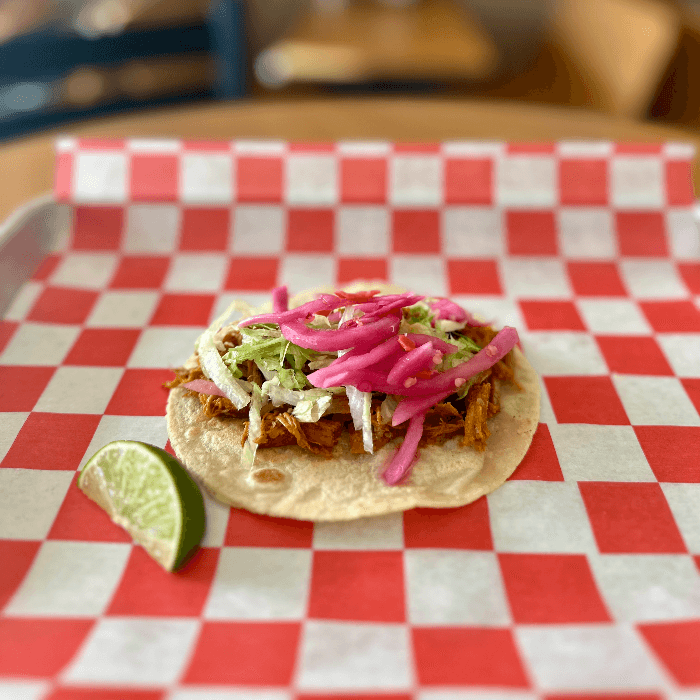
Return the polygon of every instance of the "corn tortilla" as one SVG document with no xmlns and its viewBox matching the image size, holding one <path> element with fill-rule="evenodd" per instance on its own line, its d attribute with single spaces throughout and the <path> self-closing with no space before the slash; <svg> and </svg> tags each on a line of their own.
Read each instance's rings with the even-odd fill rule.
<svg viewBox="0 0 700 700">
<path fill-rule="evenodd" d="M 197 398 L 181 388 L 171 390 L 167 406 L 167 419 L 170 441 L 178 457 L 211 495 L 221 502 L 258 513 L 309 521 L 340 521 L 401 511 L 416 507 L 454 507 L 467 504 L 496 489 L 512 474 L 527 452 L 539 421 L 540 391 L 537 374 L 521 352 L 515 348 L 515 377 L 522 390 L 501 384 L 501 411 L 488 422 L 490 434 L 485 452 L 460 446 L 461 435 L 440 445 L 422 447 L 407 485 L 387 486 L 379 476 L 403 438 L 396 439 L 374 454 L 352 455 L 348 433 L 344 433 L 330 458 L 313 454 L 296 446 L 258 449 L 253 469 L 241 463 L 244 420 L 225 416 L 207 419 Z M 352 291 L 362 288 L 380 288 L 382 293 L 394 293 L 398 287 L 363 283 L 345 289 Z M 296 306 L 312 298 L 319 289 L 294 298 L 289 306 Z"/>
</svg>

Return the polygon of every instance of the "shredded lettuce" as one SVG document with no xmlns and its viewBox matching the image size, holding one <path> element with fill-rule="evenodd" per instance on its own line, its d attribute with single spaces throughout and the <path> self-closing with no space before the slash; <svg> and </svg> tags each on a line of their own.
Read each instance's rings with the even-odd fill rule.
<svg viewBox="0 0 700 700">
<path fill-rule="evenodd" d="M 332 401 L 332 395 L 328 392 L 326 395 L 315 397 L 309 397 L 301 399 L 292 411 L 292 415 L 297 418 L 300 422 L 317 422 L 325 413 L 330 406 Z M 312 391 L 308 391 L 303 394 L 310 394 Z"/>
<path fill-rule="evenodd" d="M 262 432 L 261 427 L 262 420 L 261 411 L 264 401 L 264 397 L 262 389 L 254 384 L 249 407 L 249 415 L 248 436 L 243 448 L 242 462 L 250 466 L 253 465 L 258 445 L 256 441 L 260 436 Z"/>
</svg>

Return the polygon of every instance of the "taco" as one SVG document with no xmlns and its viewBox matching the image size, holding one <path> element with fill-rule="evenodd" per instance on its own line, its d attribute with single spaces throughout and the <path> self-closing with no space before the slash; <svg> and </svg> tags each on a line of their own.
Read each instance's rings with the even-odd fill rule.
<svg viewBox="0 0 700 700">
<path fill-rule="evenodd" d="M 260 313 L 237 301 L 198 338 L 195 352 L 168 385 L 167 423 L 170 441 L 178 457 L 209 492 L 221 502 L 259 513 L 313 521 L 346 520 L 421 507 L 450 507 L 464 505 L 497 488 L 511 475 L 526 453 L 539 421 L 540 390 L 537 375 L 518 347 L 518 333 L 511 327 L 496 331 L 447 299 L 422 297 L 382 283 L 358 283 L 341 291 L 318 290 L 287 300 L 286 288 L 274 289 L 272 313 Z M 243 316 L 235 323 L 226 322 L 235 311 Z"/>
</svg>

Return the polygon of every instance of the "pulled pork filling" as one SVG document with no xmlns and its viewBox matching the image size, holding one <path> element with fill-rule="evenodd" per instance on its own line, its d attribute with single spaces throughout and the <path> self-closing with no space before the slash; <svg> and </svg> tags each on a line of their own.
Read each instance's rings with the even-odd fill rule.
<svg viewBox="0 0 700 700">
<path fill-rule="evenodd" d="M 427 411 L 420 445 L 438 445 L 461 434 L 461 445 L 484 451 L 490 434 L 487 421 L 500 411 L 499 384 L 503 382 L 517 386 L 514 377 L 512 351 L 488 370 L 478 375 L 464 398 L 450 397 Z M 255 441 L 260 448 L 296 445 L 315 454 L 330 456 L 344 430 L 350 433 L 351 451 L 356 454 L 364 454 L 362 432 L 354 428 L 347 397 L 335 397 L 330 411 L 314 423 L 301 422 L 291 415 L 292 406 L 274 407 L 268 403 L 262 415 L 261 434 Z M 405 436 L 407 423 L 396 426 L 382 416 L 381 405 L 387 395 L 373 392 L 371 408 L 372 435 L 375 449 L 380 449 L 395 438 Z M 227 397 L 206 394 L 188 390 L 189 395 L 197 396 L 207 417 L 227 417 L 243 419 L 248 418 L 249 406 L 237 410 Z M 165 385 L 169 390 L 205 377 L 198 360 L 195 366 L 174 369 L 176 377 Z M 472 340 L 480 347 L 486 347 L 497 333 L 491 327 L 466 327 L 461 333 Z M 264 380 L 262 374 L 253 360 L 248 360 L 238 366 L 244 379 L 261 386 Z M 226 349 L 240 344 L 240 337 L 234 329 L 223 340 Z M 248 438 L 249 422 L 245 419 L 242 446 Z M 308 362 L 303 372 L 309 373 Z"/>
</svg>

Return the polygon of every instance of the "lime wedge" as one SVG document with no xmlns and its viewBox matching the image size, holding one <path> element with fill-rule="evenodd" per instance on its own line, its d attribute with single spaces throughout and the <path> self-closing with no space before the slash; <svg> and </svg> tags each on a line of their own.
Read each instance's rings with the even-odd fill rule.
<svg viewBox="0 0 700 700">
<path fill-rule="evenodd" d="M 78 480 L 78 486 L 86 495 L 104 509 L 115 523 L 124 528 L 137 543 L 141 544 L 152 557 L 168 571 L 174 571 L 185 563 L 203 537 L 205 523 L 205 515 L 202 495 L 197 485 L 179 462 L 164 450 L 148 444 L 134 441 L 115 441 L 106 445 L 96 452 L 85 465 Z"/>
</svg>

